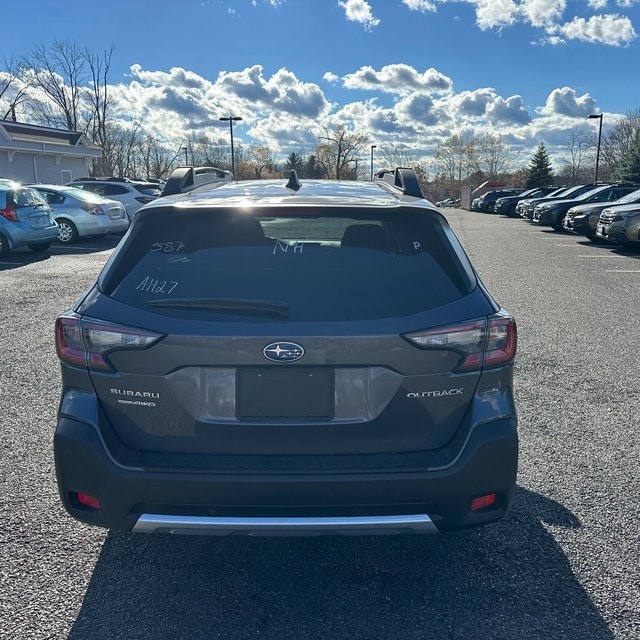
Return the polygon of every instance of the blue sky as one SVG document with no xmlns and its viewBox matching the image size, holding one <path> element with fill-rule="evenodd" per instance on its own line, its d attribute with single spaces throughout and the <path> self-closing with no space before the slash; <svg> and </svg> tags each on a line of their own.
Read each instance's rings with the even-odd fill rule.
<svg viewBox="0 0 640 640">
<path fill-rule="evenodd" d="M 567 143 L 572 129 L 595 129 L 595 121 L 586 122 L 588 114 L 603 112 L 605 127 L 627 112 L 639 109 L 638 68 L 640 61 L 640 0 L 182 0 L 175 2 L 136 0 L 95 3 L 69 1 L 24 0 L 3 5 L 3 24 L 16 26 L 4 29 L 0 56 L 27 54 L 35 45 L 68 39 L 97 53 L 114 46 L 110 78 L 120 120 L 135 120 L 153 134 L 177 143 L 189 136 L 206 135 L 213 141 L 225 139 L 224 125 L 217 120 L 220 115 L 240 115 L 244 121 L 234 129 L 240 144 L 267 144 L 282 153 L 311 151 L 317 127 L 343 125 L 362 133 L 379 146 L 404 146 L 418 157 L 428 156 L 439 143 L 456 133 L 468 135 L 497 134 L 527 154 L 542 140 L 552 149 Z"/>
</svg>

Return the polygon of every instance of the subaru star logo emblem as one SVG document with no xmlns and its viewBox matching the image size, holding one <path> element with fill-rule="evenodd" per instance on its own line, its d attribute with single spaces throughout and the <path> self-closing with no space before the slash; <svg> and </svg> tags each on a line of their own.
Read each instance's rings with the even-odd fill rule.
<svg viewBox="0 0 640 640">
<path fill-rule="evenodd" d="M 295 343 L 289 342 L 277 342 L 267 345 L 263 350 L 263 355 L 268 359 L 275 362 L 290 362 L 295 361 L 303 357 L 304 353 L 303 347 Z"/>
</svg>

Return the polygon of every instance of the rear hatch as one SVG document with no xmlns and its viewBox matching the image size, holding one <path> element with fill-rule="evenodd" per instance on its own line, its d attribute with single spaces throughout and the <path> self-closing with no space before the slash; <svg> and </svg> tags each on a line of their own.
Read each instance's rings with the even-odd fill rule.
<svg viewBox="0 0 640 640">
<path fill-rule="evenodd" d="M 477 345 L 486 345 L 489 320 L 498 309 L 478 283 L 471 266 L 443 217 L 437 212 L 398 207 L 394 210 L 307 208 L 241 211 L 145 209 L 110 262 L 97 285 L 78 310 L 85 346 L 89 351 L 90 375 L 106 417 L 125 445 L 143 451 L 220 454 L 353 454 L 419 451 L 444 447 L 463 424 L 480 377 Z"/>
<path fill-rule="evenodd" d="M 36 189 L 30 188 L 21 188 L 6 192 L 6 204 L 7 208 L 13 209 L 18 221 L 28 225 L 31 229 L 36 230 L 44 229 L 52 226 L 55 224 L 51 216 L 51 210 L 49 206 Z"/>
</svg>

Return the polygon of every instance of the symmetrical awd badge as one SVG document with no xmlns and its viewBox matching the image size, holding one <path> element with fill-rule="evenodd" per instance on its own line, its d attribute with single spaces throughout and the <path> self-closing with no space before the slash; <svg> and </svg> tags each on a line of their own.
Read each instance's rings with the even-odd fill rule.
<svg viewBox="0 0 640 640">
<path fill-rule="evenodd" d="M 291 362 L 302 358 L 305 353 L 303 347 L 295 343 L 284 341 L 272 343 L 264 347 L 263 351 L 263 355 L 268 359 L 275 362 Z"/>
</svg>

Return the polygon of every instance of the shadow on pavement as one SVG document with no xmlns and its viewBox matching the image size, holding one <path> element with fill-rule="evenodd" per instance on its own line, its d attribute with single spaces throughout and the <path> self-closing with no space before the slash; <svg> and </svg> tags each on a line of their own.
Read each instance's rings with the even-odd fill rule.
<svg viewBox="0 0 640 640">
<path fill-rule="evenodd" d="M 454 534 L 425 536 L 349 538 L 219 538 L 148 536 L 109 532 L 69 639 L 127 638 L 243 639 L 247 638 L 286 639 L 450 639 L 605 639 L 614 637 L 570 569 L 566 556 L 542 524 L 577 529 L 581 524 L 563 506 L 530 491 L 519 489 L 511 514 L 499 524 Z"/>
<path fill-rule="evenodd" d="M 27 248 L 23 248 L 12 251 L 0 258 L 0 271 L 18 268 L 30 264 L 47 260 L 54 256 L 72 254 L 87 254 L 114 249 L 122 239 L 122 235 L 111 234 L 106 236 L 97 238 L 83 238 L 72 244 L 68 245 L 57 243 L 52 244 L 46 251 L 40 252 L 34 252 Z"/>
</svg>

